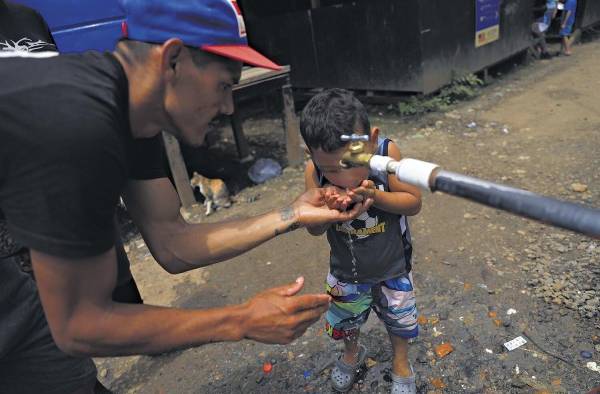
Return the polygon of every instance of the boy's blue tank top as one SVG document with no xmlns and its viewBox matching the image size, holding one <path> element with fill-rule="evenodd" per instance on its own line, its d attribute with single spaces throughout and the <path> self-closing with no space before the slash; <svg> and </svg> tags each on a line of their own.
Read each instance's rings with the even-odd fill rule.
<svg viewBox="0 0 600 394">
<path fill-rule="evenodd" d="M 412 247 L 408 222 L 405 216 L 386 212 L 375 207 L 371 207 L 368 211 L 351 221 L 334 224 L 327 230 L 327 237 L 331 248 L 330 257 L 330 271 L 338 280 L 351 283 L 375 283 L 408 274 L 411 269 Z M 369 177 L 381 191 L 389 191 L 388 178 L 388 173 L 378 173 L 371 171 Z M 388 156 L 389 139 L 380 138 L 376 155 Z M 317 167 L 317 175 L 321 186 L 329 183 Z"/>
</svg>

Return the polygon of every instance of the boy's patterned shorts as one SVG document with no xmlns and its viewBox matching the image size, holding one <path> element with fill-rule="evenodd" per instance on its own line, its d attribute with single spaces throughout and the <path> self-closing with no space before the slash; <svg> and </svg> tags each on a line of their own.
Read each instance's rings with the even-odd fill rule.
<svg viewBox="0 0 600 394">
<path fill-rule="evenodd" d="M 334 339 L 338 340 L 353 335 L 366 321 L 372 308 L 384 323 L 389 333 L 404 338 L 413 338 L 418 335 L 417 312 L 413 287 L 412 274 L 387 280 L 376 284 L 355 284 L 338 281 L 330 272 L 327 277 L 326 286 L 327 293 L 333 298 L 326 316 L 326 331 Z"/>
</svg>

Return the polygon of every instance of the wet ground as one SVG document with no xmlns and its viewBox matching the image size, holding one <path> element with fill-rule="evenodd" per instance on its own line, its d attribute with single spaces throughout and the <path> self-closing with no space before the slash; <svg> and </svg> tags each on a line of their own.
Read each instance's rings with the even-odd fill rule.
<svg viewBox="0 0 600 394">
<path fill-rule="evenodd" d="M 422 212 L 410 221 L 415 243 L 414 273 L 422 334 L 410 346 L 409 355 L 416 372 L 419 392 L 476 393 L 583 393 L 600 384 L 600 373 L 587 368 L 588 363 L 600 363 L 600 241 L 535 223 L 452 197 L 437 194 L 425 196 Z M 416 119 L 402 119 L 386 107 L 374 108 L 370 121 L 398 143 L 404 156 L 435 162 L 448 169 L 590 206 L 600 207 L 600 46 L 599 40 L 574 47 L 574 55 L 521 67 L 484 88 L 479 98 L 460 104 L 447 113 L 435 113 Z M 211 345 L 165 355 L 98 360 L 101 381 L 116 392 L 149 393 L 283 393 L 331 393 L 327 375 L 340 347 L 324 334 L 322 320 L 289 346 L 268 346 L 248 341 Z M 299 274 L 306 276 L 307 291 L 321 292 L 328 266 L 328 246 L 324 237 L 311 237 L 304 231 L 296 231 L 271 241 L 238 258 L 176 277 L 159 269 L 138 236 L 127 244 L 134 274 L 146 303 L 192 308 L 200 308 L 239 303 L 263 289 L 293 280 Z M 287 168 L 282 177 L 240 192 L 233 207 L 210 216 L 209 221 L 261 213 L 287 204 L 303 190 L 302 169 Z M 369 348 L 369 359 L 353 392 L 389 392 L 391 349 L 384 328 L 373 315 L 363 330 L 361 340 Z M 251 142 L 257 146 L 282 134 L 278 118 L 257 118 L 244 123 Z M 502 344 L 521 335 L 528 343 L 509 352 Z M 442 357 L 435 353 L 441 343 L 451 344 L 453 351 Z M 273 371 L 265 376 L 261 370 L 264 362 L 272 362 Z"/>
</svg>

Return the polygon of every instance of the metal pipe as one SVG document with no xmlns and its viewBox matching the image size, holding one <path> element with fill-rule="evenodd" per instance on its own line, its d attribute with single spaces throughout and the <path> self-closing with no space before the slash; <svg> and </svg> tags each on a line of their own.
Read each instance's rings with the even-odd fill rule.
<svg viewBox="0 0 600 394">
<path fill-rule="evenodd" d="M 536 220 L 540 222 L 595 237 L 600 237 L 600 210 L 587 207 L 582 205 L 550 198 L 527 191 L 482 180 L 472 177 L 447 171 L 441 170 L 434 175 L 431 191 L 439 191 L 480 203 L 487 206 L 503 210 L 524 217 Z"/>
<path fill-rule="evenodd" d="M 443 170 L 438 166 L 434 164 L 413 159 L 405 159 L 396 161 L 388 157 L 374 155 L 364 164 L 376 171 L 386 171 L 394 174 L 401 181 L 433 192 L 437 191 L 464 198 L 494 208 L 499 209 L 555 226 L 594 237 L 600 238 L 600 210 L 573 203 L 550 198 L 527 191 L 502 185 L 472 177 Z M 354 160 L 353 165 L 359 164 Z"/>
</svg>

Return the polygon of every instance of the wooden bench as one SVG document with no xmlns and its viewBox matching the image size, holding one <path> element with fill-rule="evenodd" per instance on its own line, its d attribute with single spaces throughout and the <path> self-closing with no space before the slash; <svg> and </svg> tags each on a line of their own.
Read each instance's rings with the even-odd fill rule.
<svg viewBox="0 0 600 394">
<path fill-rule="evenodd" d="M 248 67 L 243 69 L 239 83 L 233 87 L 233 97 L 236 108 L 240 101 L 261 96 L 269 92 L 280 90 L 283 104 L 282 118 L 286 144 L 286 150 L 288 165 L 295 166 L 301 164 L 303 160 L 303 151 L 301 145 L 298 120 L 296 116 L 290 80 L 290 66 L 284 66 L 282 70 L 276 71 L 255 67 Z M 163 132 L 165 148 L 174 182 L 182 204 L 182 213 L 197 205 L 190 183 L 185 163 L 177 140 L 168 133 Z M 238 156 L 241 161 L 248 161 L 253 159 L 242 127 L 243 121 L 238 111 L 229 117 L 236 145 Z"/>
</svg>

